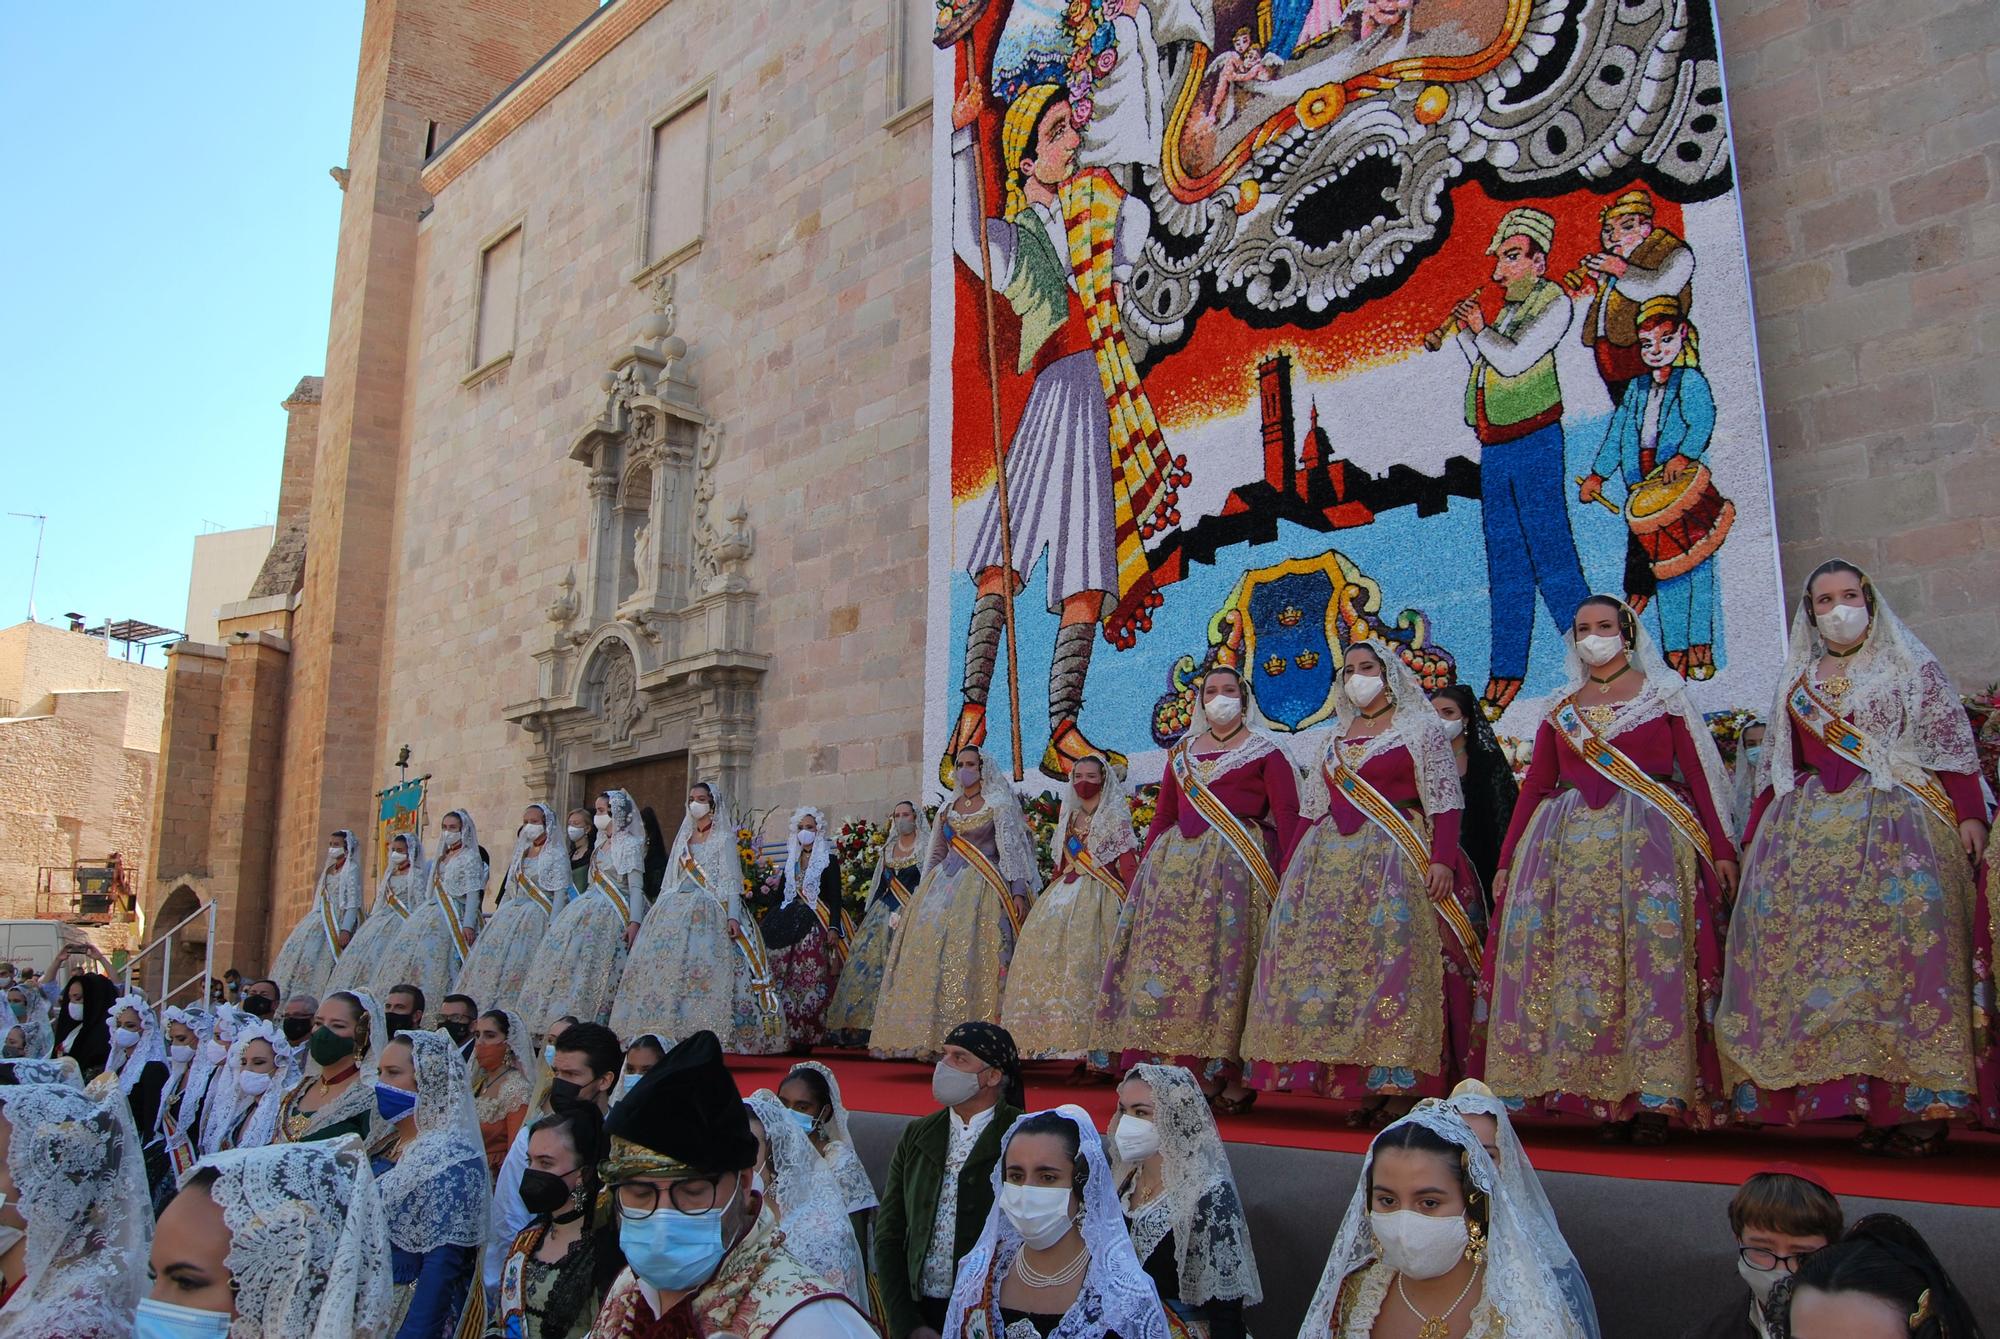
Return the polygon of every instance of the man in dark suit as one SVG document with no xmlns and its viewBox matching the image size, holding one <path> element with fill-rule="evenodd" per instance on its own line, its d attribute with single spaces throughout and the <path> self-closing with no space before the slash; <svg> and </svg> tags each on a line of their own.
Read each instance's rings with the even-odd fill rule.
<svg viewBox="0 0 2000 1339">
<path fill-rule="evenodd" d="M 992 1175 L 1005 1134 L 1026 1107 L 1016 1045 L 1006 1030 L 987 1022 L 967 1022 L 950 1032 L 933 1076 L 933 1095 L 943 1109 L 907 1125 L 892 1156 L 873 1234 L 877 1274 L 886 1311 L 883 1324 L 888 1339 L 939 1339 L 958 1260 L 974 1246 L 993 1204 Z"/>
</svg>

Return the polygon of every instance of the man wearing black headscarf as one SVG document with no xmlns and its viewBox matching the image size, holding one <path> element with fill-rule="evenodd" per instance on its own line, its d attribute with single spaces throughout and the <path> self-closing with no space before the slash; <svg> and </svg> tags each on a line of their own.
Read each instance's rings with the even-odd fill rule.
<svg viewBox="0 0 2000 1339">
<path fill-rule="evenodd" d="M 993 1204 L 992 1175 L 1006 1130 L 1024 1113 L 1025 1097 L 1016 1045 L 1008 1032 L 995 1024 L 974 1021 L 961 1024 L 949 1034 L 932 1079 L 933 1096 L 942 1109 L 907 1125 L 893 1154 L 874 1229 L 874 1249 L 888 1339 L 939 1339 L 958 1261 L 975 1245 Z"/>
<path fill-rule="evenodd" d="M 611 1148 L 600 1170 L 615 1199 L 620 1245 L 627 1261 L 592 1329 L 593 1339 L 701 1339 L 726 1333 L 739 1339 L 878 1339 L 858 1307 L 784 1249 L 772 1220 L 759 1217 L 764 1193 L 753 1172 L 759 1152 L 738 1088 L 727 1070 L 715 1034 L 702 1030 L 676 1046 L 613 1107 L 606 1128 Z"/>
</svg>

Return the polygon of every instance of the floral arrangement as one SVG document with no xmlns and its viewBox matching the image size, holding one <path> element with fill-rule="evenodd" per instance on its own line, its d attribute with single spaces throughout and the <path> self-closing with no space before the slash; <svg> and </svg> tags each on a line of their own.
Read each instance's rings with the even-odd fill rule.
<svg viewBox="0 0 2000 1339">
<path fill-rule="evenodd" d="M 1517 780 L 1525 775 L 1532 759 L 1532 741 L 1509 735 L 1496 734 L 1495 738 Z"/>
<path fill-rule="evenodd" d="M 840 865 L 844 888 L 850 896 L 859 897 L 865 895 L 888 832 L 887 826 L 856 818 L 850 819 L 841 825 L 835 837 L 835 855 Z"/>
<path fill-rule="evenodd" d="M 1724 763 L 1733 769 L 1744 731 L 1751 726 L 1763 723 L 1763 718 L 1757 713 L 1745 708 L 1734 708 L 1722 711 L 1705 713 L 1704 718 Z"/>
<path fill-rule="evenodd" d="M 741 826 L 736 831 L 739 862 L 744 872 L 744 895 L 746 899 L 753 897 L 757 888 L 755 873 L 758 867 L 754 829 L 748 826 Z"/>
</svg>

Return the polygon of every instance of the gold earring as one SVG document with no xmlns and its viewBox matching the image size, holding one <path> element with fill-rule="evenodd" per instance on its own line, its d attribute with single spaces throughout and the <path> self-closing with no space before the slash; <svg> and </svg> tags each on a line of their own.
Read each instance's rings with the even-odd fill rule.
<svg viewBox="0 0 2000 1339">
<path fill-rule="evenodd" d="M 1476 1267 L 1485 1264 L 1487 1250 L 1483 1226 L 1476 1220 L 1468 1220 L 1468 1243 L 1464 1256 Z"/>
<path fill-rule="evenodd" d="M 1919 1296 L 1917 1310 L 1910 1315 L 1908 1321 L 1908 1327 L 1913 1333 L 1932 1317 L 1932 1293 L 1927 1287 Z"/>
</svg>

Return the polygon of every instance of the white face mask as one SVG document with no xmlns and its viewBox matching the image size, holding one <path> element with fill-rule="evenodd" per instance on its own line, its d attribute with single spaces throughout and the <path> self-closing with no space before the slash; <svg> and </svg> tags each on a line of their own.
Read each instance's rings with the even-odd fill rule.
<svg viewBox="0 0 2000 1339">
<path fill-rule="evenodd" d="M 1371 1211 L 1370 1218 L 1374 1233 L 1381 1246 L 1384 1263 L 1397 1272 L 1416 1279 L 1433 1279 L 1448 1273 L 1465 1253 L 1469 1239 L 1464 1216 L 1434 1217 L 1407 1210 L 1386 1213 Z"/>
<path fill-rule="evenodd" d="M 458 847 L 462 841 L 462 830 L 445 830 L 443 834 L 443 843 L 447 848 Z"/>
<path fill-rule="evenodd" d="M 1843 645 L 1859 642 L 1869 626 L 1870 616 L 1865 607 L 1842 604 L 1816 615 L 1816 623 L 1823 637 Z"/>
<path fill-rule="evenodd" d="M 913 834 L 915 829 L 915 819 L 911 817 L 903 817 L 899 816 L 892 819 L 893 830 L 898 837 L 906 837 Z"/>
<path fill-rule="evenodd" d="M 581 825 L 571 824 L 566 827 L 566 834 L 572 842 L 580 840 L 585 836 L 587 829 Z"/>
<path fill-rule="evenodd" d="M 123 1048 L 128 1048 L 136 1044 L 140 1039 L 142 1034 L 139 1030 L 121 1026 L 113 1029 L 112 1037 L 114 1045 Z"/>
<path fill-rule="evenodd" d="M 82 1021 L 85 1015 L 84 1004 L 72 1001 L 67 1006 L 67 1012 L 70 1019 L 74 1021 Z"/>
<path fill-rule="evenodd" d="M 271 1087 L 273 1076 L 271 1072 L 242 1070 L 237 1077 L 238 1090 L 252 1096 L 263 1096 Z"/>
<path fill-rule="evenodd" d="M 204 1044 L 203 1051 L 204 1057 L 211 1064 L 218 1065 L 224 1062 L 227 1056 L 227 1048 L 223 1043 L 216 1041 L 211 1041 Z"/>
<path fill-rule="evenodd" d="M 1205 701 L 1203 710 L 1207 718 L 1215 724 L 1226 725 L 1234 721 L 1242 714 L 1242 699 L 1233 696 L 1223 695 Z"/>
<path fill-rule="evenodd" d="M 542 840 L 546 832 L 546 826 L 540 823 L 524 824 L 520 832 L 521 837 L 526 841 L 531 843 Z"/>
<path fill-rule="evenodd" d="M 1001 1185 L 997 1206 L 1028 1247 L 1044 1249 L 1055 1244 L 1070 1230 L 1072 1220 L 1071 1191 L 1068 1187 L 1035 1187 L 1010 1183 Z"/>
<path fill-rule="evenodd" d="M 344 847 L 339 845 L 330 845 L 328 849 L 328 856 L 331 861 L 339 861 L 345 856 L 346 852 Z"/>
<path fill-rule="evenodd" d="M 610 830 L 612 823 L 610 815 L 601 813 L 594 815 L 593 822 L 598 831 L 605 832 Z"/>
<path fill-rule="evenodd" d="M 1779 1269 L 1759 1270 L 1744 1261 L 1739 1254 L 1737 1268 L 1738 1275 L 1750 1289 L 1760 1308 L 1766 1305 L 1774 1288 L 1783 1275 Z"/>
<path fill-rule="evenodd" d="M 184 1064 L 192 1060 L 196 1049 L 192 1046 L 180 1044 L 172 1044 L 169 1049 L 170 1058 L 174 1064 Z"/>
<path fill-rule="evenodd" d="M 980 1073 L 961 1071 L 941 1058 L 934 1066 L 932 1089 L 934 1100 L 941 1106 L 952 1107 L 970 1101 L 978 1094 L 980 1087 Z"/>
<path fill-rule="evenodd" d="M 1442 731 L 1447 740 L 1455 740 L 1462 736 L 1465 728 L 1465 721 L 1461 718 L 1441 718 L 1440 722 Z"/>
<path fill-rule="evenodd" d="M 817 839 L 817 831 L 810 829 L 801 829 L 797 835 L 798 842 L 801 848 L 809 848 L 814 845 Z"/>
<path fill-rule="evenodd" d="M 1345 682 L 1348 699 L 1357 706 L 1365 709 L 1380 698 L 1383 688 L 1383 678 L 1373 675 L 1355 675 L 1347 678 Z"/>
<path fill-rule="evenodd" d="M 1158 1128 L 1154 1122 L 1128 1115 L 1118 1118 L 1112 1137 L 1120 1160 L 1128 1164 L 1143 1161 L 1160 1150 L 1160 1138 Z"/>
<path fill-rule="evenodd" d="M 404 851 L 391 851 L 389 855 L 390 865 L 400 868 L 408 864 L 409 857 Z"/>
<path fill-rule="evenodd" d="M 687 812 L 698 821 L 709 816 L 712 811 L 712 807 L 707 802 L 698 800 L 690 800 L 687 805 Z"/>
<path fill-rule="evenodd" d="M 1576 647 L 1580 660 L 1592 667 L 1600 667 L 1608 663 L 1625 649 L 1623 640 L 1618 637 L 1599 634 L 1584 637 L 1577 640 Z"/>
</svg>

